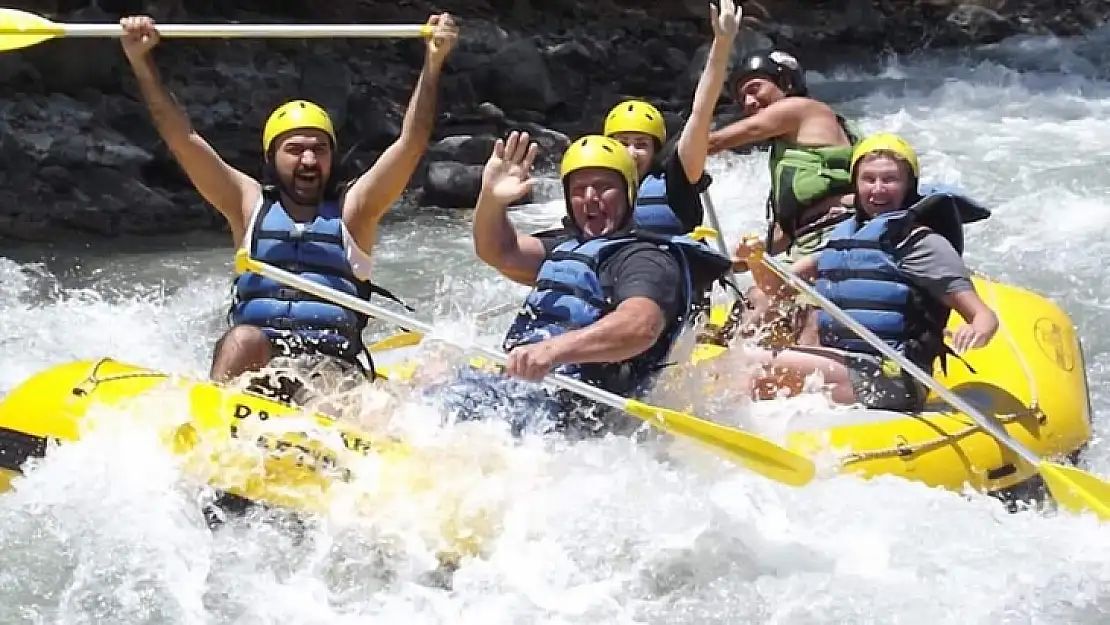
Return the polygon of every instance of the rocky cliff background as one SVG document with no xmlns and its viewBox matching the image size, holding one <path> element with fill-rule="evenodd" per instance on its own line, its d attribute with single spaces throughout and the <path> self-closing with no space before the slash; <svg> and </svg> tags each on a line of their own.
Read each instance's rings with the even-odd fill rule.
<svg viewBox="0 0 1110 625">
<path fill-rule="evenodd" d="M 434 11 L 450 10 L 460 22 L 461 35 L 442 82 L 437 129 L 425 161 L 410 186 L 413 205 L 472 206 L 479 172 L 494 139 L 512 127 L 538 133 L 549 164 L 558 158 L 569 136 L 600 129 L 602 113 L 625 96 L 646 97 L 662 108 L 676 131 L 686 111 L 712 35 L 705 0 L 593 0 L 446 0 L 433 5 L 421 0 L 339 0 L 327 3 L 301 0 L 100 0 L 96 2 L 26 0 L 7 5 L 65 22 L 115 22 L 122 14 L 149 13 L 162 22 L 288 22 L 421 23 Z M 226 229 L 221 217 L 199 199 L 158 137 L 141 102 L 118 41 L 63 39 L 0 55 L 0 237 L 27 240 L 175 233 L 196 229 Z M 164 40 L 155 53 L 164 77 L 199 129 L 233 165 L 255 175 L 260 170 L 260 126 L 271 109 L 286 99 L 305 96 L 326 106 L 337 122 L 345 168 L 352 173 L 366 168 L 395 137 L 423 57 L 420 40 Z M 796 54 L 807 68 L 821 70 L 838 61 L 876 59 L 879 53 L 993 42 L 1018 33 L 1076 35 L 1104 22 L 1110 9 L 1104 0 L 752 0 L 744 3 L 745 26 L 737 40 L 736 55 L 773 44 Z M 732 104 L 723 96 L 718 113 L 729 117 Z"/>
</svg>

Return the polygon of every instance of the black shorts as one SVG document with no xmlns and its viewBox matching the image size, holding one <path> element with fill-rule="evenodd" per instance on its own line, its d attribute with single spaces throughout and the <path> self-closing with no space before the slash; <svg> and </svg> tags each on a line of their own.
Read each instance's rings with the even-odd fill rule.
<svg viewBox="0 0 1110 625">
<path fill-rule="evenodd" d="M 923 408 L 927 392 L 925 387 L 910 374 L 902 369 L 897 363 L 879 355 L 846 353 L 845 362 L 857 401 L 870 408 L 903 412 L 917 412 Z"/>
<path fill-rule="evenodd" d="M 346 373 L 357 371 L 372 380 L 374 376 L 372 363 L 361 341 L 355 342 L 337 334 L 332 333 L 278 330 L 265 330 L 271 346 L 272 358 L 292 359 L 309 366 L 313 366 L 322 362 L 332 362 Z"/>
<path fill-rule="evenodd" d="M 265 330 L 272 352 L 269 367 L 277 372 L 251 376 L 247 388 L 252 392 L 290 404 L 305 404 L 311 397 L 344 392 L 358 385 L 375 379 L 372 361 L 360 341 L 357 345 L 338 335 L 322 336 L 318 333 L 307 334 L 299 332 L 280 330 Z"/>
</svg>

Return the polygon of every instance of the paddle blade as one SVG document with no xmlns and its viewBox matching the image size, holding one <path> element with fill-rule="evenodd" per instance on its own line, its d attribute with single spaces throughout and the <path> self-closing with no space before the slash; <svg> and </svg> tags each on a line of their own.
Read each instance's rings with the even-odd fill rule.
<svg viewBox="0 0 1110 625">
<path fill-rule="evenodd" d="M 1077 514 L 1092 512 L 1102 521 L 1110 520 L 1110 484 L 1091 474 L 1075 467 L 1043 461 L 1038 468 L 1043 479 L 1051 494 L 1060 507 Z"/>
<path fill-rule="evenodd" d="M 249 252 L 245 249 L 238 249 L 234 255 L 234 270 L 236 274 L 243 274 L 251 271 L 256 267 L 256 262 L 250 257 Z"/>
<path fill-rule="evenodd" d="M 0 51 L 11 51 L 30 47 L 54 38 L 64 36 L 65 32 L 63 27 L 37 15 L 19 10 L 4 8 L 0 8 Z"/>
<path fill-rule="evenodd" d="M 398 382 L 407 382 L 412 380 L 420 364 L 415 361 L 406 361 L 393 365 L 375 364 L 375 371 L 377 376 L 381 379 Z"/>
<path fill-rule="evenodd" d="M 423 333 L 415 332 L 401 332 L 377 341 L 368 347 L 369 351 L 374 353 L 407 347 L 420 343 L 424 337 Z"/>
<path fill-rule="evenodd" d="M 766 477 L 791 486 L 803 486 L 813 479 L 816 467 L 810 459 L 747 432 L 709 421 L 703 420 L 685 413 L 649 405 L 629 399 L 624 408 L 629 413 L 656 425 L 667 432 L 694 439 L 717 450 Z"/>
<path fill-rule="evenodd" d="M 708 226 L 698 225 L 689 235 L 690 237 L 699 241 L 704 241 L 709 238 L 717 238 L 720 236 L 717 230 Z"/>
<path fill-rule="evenodd" d="M 706 343 L 697 345 L 692 352 L 690 360 L 690 364 L 696 364 L 700 362 L 714 359 L 726 353 L 728 349 L 719 345 Z"/>
</svg>

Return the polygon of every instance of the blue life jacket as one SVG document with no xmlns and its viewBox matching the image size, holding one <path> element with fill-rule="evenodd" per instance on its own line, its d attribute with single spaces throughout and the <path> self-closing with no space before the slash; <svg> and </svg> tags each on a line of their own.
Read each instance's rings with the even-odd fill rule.
<svg viewBox="0 0 1110 625">
<path fill-rule="evenodd" d="M 503 346 L 505 350 L 534 343 L 591 325 L 615 309 L 609 290 L 601 281 L 601 267 L 604 261 L 626 245 L 640 241 L 656 243 L 674 255 L 682 270 L 682 295 L 680 318 L 666 320 L 666 329 L 656 344 L 640 355 L 623 362 L 560 365 L 553 370 L 627 397 L 646 389 L 661 368 L 674 342 L 694 313 L 700 296 L 730 268 L 730 260 L 706 245 L 687 236 L 667 236 L 635 230 L 583 241 L 573 238 L 558 244 L 540 267 L 534 287 L 507 333 Z"/>
<path fill-rule="evenodd" d="M 309 223 L 299 224 L 294 221 L 276 198 L 264 196 L 263 204 L 254 220 L 249 249 L 252 258 L 297 274 L 308 280 L 363 299 L 369 299 L 372 293 L 378 293 L 400 302 L 391 293 L 354 275 L 347 258 L 342 229 L 342 211 L 338 202 L 326 201 L 320 205 L 315 218 Z M 229 312 L 229 321 L 234 325 L 245 324 L 259 327 L 271 338 L 293 333 L 313 345 L 330 345 L 338 357 L 353 360 L 365 352 L 361 336 L 368 320 L 366 316 L 248 271 L 235 279 L 233 303 Z"/>
<path fill-rule="evenodd" d="M 639 188 L 633 215 L 634 223 L 636 228 L 669 235 L 682 235 L 687 231 L 673 209 L 669 204 L 665 179 L 662 175 L 650 174 L 643 179 Z"/>
<path fill-rule="evenodd" d="M 880 214 L 864 221 L 860 215 L 841 223 L 834 229 L 818 258 L 816 290 L 889 345 L 900 351 L 926 371 L 931 370 L 934 359 L 950 352 L 942 340 L 950 309 L 912 281 L 899 267 L 900 253 L 899 246 L 911 236 L 915 225 L 924 225 L 947 239 L 958 253 L 963 253 L 963 224 L 985 219 L 991 212 L 966 197 L 944 190 L 922 198 L 909 208 Z M 823 310 L 818 310 L 818 323 L 821 345 L 853 352 L 879 354 L 877 350 Z"/>
</svg>

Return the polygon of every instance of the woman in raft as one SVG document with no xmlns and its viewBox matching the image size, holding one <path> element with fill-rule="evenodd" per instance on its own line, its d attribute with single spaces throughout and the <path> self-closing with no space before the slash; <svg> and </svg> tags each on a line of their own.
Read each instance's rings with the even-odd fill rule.
<svg viewBox="0 0 1110 625">
<path fill-rule="evenodd" d="M 963 225 L 989 217 L 990 211 L 962 196 L 947 192 L 934 192 L 923 197 L 918 190 L 920 171 L 917 156 L 909 145 L 897 135 L 879 133 L 860 142 L 851 157 L 851 174 L 855 192 L 855 218 L 843 222 L 832 232 L 825 248 L 794 263 L 791 271 L 814 285 L 818 292 L 926 372 L 931 372 L 936 359 L 951 353 L 959 354 L 988 344 L 998 328 L 998 318 L 977 294 L 963 258 Z M 759 368 L 746 389 L 757 399 L 774 398 L 782 389 L 794 396 L 802 391 L 805 377 L 820 371 L 835 403 L 898 411 L 920 411 L 927 395 L 925 386 L 822 309 L 808 317 L 815 324 L 819 343 L 815 346 L 795 345 L 783 350 L 746 349 L 736 355 Z M 753 236 L 737 247 L 735 261 L 747 262 L 757 286 L 776 301 L 792 298 L 797 292 L 761 262 L 763 244 Z M 951 333 L 945 330 L 952 309 L 967 322 Z"/>
</svg>

